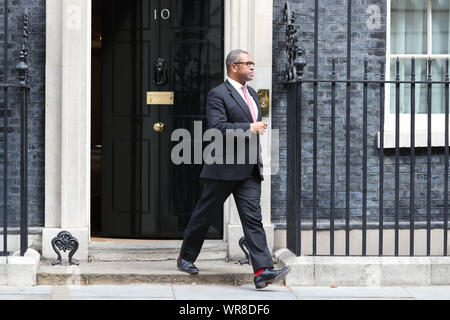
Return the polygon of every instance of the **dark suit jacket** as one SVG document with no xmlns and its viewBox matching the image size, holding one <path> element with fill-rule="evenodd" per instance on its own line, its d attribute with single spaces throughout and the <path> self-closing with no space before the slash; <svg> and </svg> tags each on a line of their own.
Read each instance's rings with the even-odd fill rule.
<svg viewBox="0 0 450 320">
<path fill-rule="evenodd" d="M 206 115 L 209 128 L 214 128 L 221 131 L 223 139 L 223 149 L 216 149 L 214 155 L 216 159 L 222 157 L 222 164 L 218 163 L 204 164 L 199 178 L 204 178 L 220 180 L 244 180 L 251 176 L 255 167 L 258 169 L 261 179 L 263 179 L 262 170 L 261 152 L 259 141 L 259 135 L 254 133 L 249 137 L 245 137 L 245 162 L 240 164 L 237 161 L 241 148 L 237 148 L 239 138 L 234 138 L 234 152 L 231 156 L 234 160 L 232 164 L 227 164 L 226 158 L 230 159 L 230 151 L 226 146 L 227 129 L 235 130 L 240 129 L 244 132 L 249 132 L 251 122 L 253 122 L 250 111 L 246 103 L 232 85 L 226 81 L 208 92 L 206 110 Z M 259 103 L 258 95 L 253 88 L 247 86 L 249 92 L 256 103 L 258 110 L 257 121 L 261 121 L 262 117 L 261 109 Z M 253 162 L 249 156 L 249 149 L 257 147 L 256 151 L 257 157 L 253 157 Z M 242 142 L 242 134 L 240 140 Z"/>
</svg>

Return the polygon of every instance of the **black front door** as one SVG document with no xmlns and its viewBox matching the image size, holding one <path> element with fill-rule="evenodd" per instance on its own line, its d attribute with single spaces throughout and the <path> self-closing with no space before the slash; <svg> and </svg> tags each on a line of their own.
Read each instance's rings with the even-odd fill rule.
<svg viewBox="0 0 450 320">
<path fill-rule="evenodd" d="M 202 130 L 206 130 L 205 107 L 207 91 L 223 81 L 223 0 L 102 0 L 102 184 L 101 235 L 117 237 L 153 238 L 181 238 L 197 201 L 201 195 L 202 184 L 198 177 L 202 164 L 194 164 L 194 154 L 191 164 L 174 164 L 171 160 L 171 149 L 177 142 L 171 142 L 172 131 L 179 128 L 185 128 L 194 134 L 194 121 L 202 122 Z M 209 231 L 208 238 L 222 238 L 223 215 L 221 210 Z M 158 93 L 162 93 L 164 98 L 158 97 Z"/>
</svg>

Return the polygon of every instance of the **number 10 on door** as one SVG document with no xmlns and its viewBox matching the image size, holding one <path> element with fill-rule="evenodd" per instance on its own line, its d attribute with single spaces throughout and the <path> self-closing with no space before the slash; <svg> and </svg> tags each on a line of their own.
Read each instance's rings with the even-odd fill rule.
<svg viewBox="0 0 450 320">
<path fill-rule="evenodd" d="M 160 11 L 160 15 L 162 19 L 166 20 L 170 18 L 170 11 L 167 9 L 163 9 Z M 156 9 L 154 9 L 154 20 L 157 20 L 158 16 L 158 10 Z"/>
</svg>

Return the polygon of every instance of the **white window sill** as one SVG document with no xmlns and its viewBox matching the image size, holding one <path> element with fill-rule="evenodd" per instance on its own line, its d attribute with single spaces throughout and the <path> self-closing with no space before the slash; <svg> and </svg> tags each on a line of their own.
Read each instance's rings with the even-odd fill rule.
<svg viewBox="0 0 450 320">
<path fill-rule="evenodd" d="M 431 137 L 431 147 L 444 147 L 445 143 L 445 132 L 432 132 Z M 415 147 L 428 147 L 428 135 L 427 131 L 416 131 L 415 136 Z M 395 142 L 395 131 L 384 131 L 384 149 L 390 149 L 396 147 Z M 411 137 L 410 132 L 400 132 L 399 148 L 411 148 Z M 378 130 L 377 135 L 377 147 L 380 148 L 380 133 Z"/>
</svg>

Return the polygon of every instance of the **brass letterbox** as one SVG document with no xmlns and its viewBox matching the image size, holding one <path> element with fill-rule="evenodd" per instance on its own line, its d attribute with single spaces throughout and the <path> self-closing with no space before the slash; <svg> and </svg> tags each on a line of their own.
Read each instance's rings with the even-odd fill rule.
<svg viewBox="0 0 450 320">
<path fill-rule="evenodd" d="M 159 91 L 151 91 L 147 92 L 147 104 L 150 105 L 173 105 L 174 103 L 174 93 L 173 91 L 169 92 Z"/>
</svg>

